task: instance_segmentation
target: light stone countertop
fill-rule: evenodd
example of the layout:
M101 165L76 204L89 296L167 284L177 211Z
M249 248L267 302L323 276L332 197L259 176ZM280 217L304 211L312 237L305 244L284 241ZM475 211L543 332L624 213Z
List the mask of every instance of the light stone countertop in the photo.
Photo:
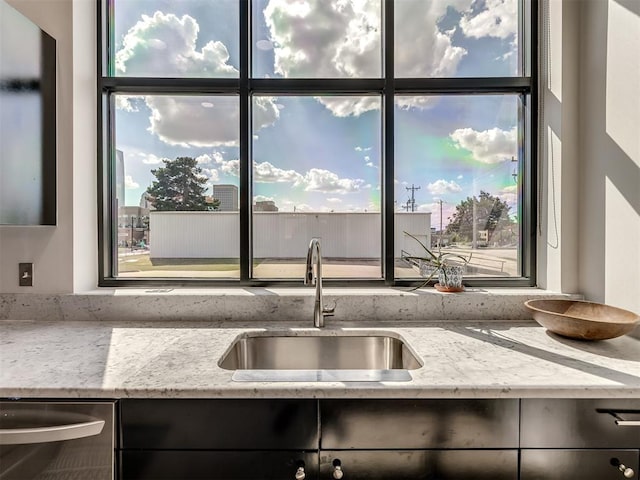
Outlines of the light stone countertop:
M244 332L271 330L293 334L309 334L317 330L291 322L266 322L182 321L160 321L148 322L1 320L0 325L0 398L13 398L327 398L504 398L509 397L640 398L640 339L629 336L598 342L585 342L567 339L549 333L532 321L400 322L346 322L329 320L322 334L338 334L343 330L353 333L386 330L402 337L424 362L424 367L411 371L412 380L407 382L239 382L231 380L233 372L219 368L216 364L236 337Z

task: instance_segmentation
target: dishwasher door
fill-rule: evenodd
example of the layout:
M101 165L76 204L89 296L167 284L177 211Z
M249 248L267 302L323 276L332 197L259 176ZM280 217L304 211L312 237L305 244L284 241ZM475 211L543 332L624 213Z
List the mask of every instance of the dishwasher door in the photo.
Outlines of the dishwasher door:
M0 480L114 480L114 414L115 404L111 402L52 402L4 401L0 404Z

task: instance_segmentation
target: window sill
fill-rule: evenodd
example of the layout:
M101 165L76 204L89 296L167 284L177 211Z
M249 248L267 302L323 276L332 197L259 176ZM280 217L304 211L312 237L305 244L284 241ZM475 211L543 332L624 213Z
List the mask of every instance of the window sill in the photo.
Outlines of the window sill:
M254 288L145 288L106 288L74 294L0 294L0 320L99 321L204 321L225 322L238 321L253 322L286 321L311 323L314 300L314 288ZM324 288L325 302L337 302L336 314L329 322L351 321L400 321L405 322L443 320L523 320L532 318L523 303L530 298L582 298L578 295L563 294L536 288L467 288L466 292L453 294L441 293L432 288L414 290L395 288Z

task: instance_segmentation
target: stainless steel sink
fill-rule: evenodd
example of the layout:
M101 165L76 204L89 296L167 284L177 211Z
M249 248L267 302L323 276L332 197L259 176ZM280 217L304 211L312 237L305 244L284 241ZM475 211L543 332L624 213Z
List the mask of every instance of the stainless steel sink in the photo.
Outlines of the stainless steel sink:
M242 335L232 345L219 362L221 368L236 371L232 379L238 381L403 381L412 380L408 370L421 368L421 362L402 339L385 333L369 333L363 334L351 332L347 334L323 333L304 334L287 332L278 333L261 332Z

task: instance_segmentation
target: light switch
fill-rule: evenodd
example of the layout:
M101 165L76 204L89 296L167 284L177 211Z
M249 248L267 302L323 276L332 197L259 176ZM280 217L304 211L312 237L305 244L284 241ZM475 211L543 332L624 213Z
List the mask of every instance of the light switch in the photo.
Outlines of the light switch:
M19 263L19 286L33 286L33 263Z

